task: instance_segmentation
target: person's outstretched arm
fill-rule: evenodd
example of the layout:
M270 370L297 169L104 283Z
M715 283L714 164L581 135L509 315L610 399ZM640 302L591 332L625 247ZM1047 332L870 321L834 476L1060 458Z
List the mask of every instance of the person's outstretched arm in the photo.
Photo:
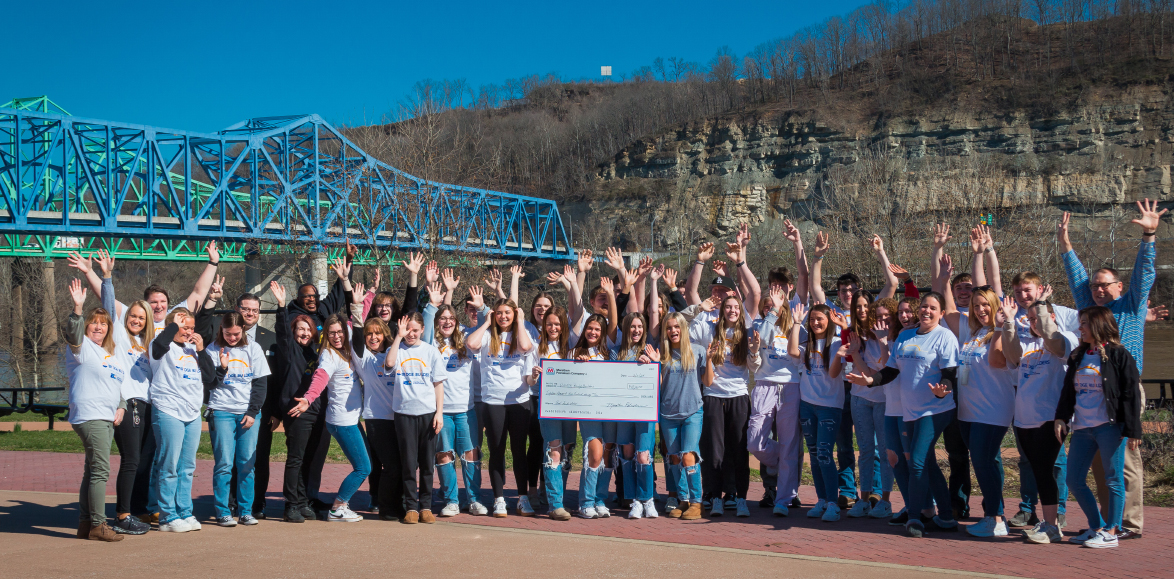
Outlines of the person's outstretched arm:
M784 221L785 236L792 244L795 252L796 262L796 276L795 287L796 297L800 303L807 304L809 297L809 281L810 275L807 258L805 254L801 235L798 229L788 220Z
M699 304L702 300L698 293L698 288L705 265L713 256L714 250L714 244L707 242L700 245L696 255L696 259L691 268L686 281L686 292L685 297L689 305L694 305Z
M1081 309L1095 305L1090 292L1088 272L1075 253L1069 239L1069 230L1070 213L1064 212L1057 226L1057 240L1061 253L1061 258L1070 289L1077 308Z
M830 248L828 237L825 233L821 232L816 234L816 243L813 255L814 259L811 267L809 293L813 304L822 304L826 303L826 295L822 286L822 264L824 256Z
M933 250L931 256L931 277L933 284L931 289L940 293L950 290L948 278L943 287L940 282L940 266L942 257L944 254L944 247L950 238L948 224L940 223L933 226Z
M1004 294L1001 284L1001 276L997 254L994 247L993 239L988 226L981 225L978 227L982 230L984 249L984 258L988 275L988 281L998 298L1002 298Z
M1142 237L1134 267L1131 273L1129 291L1125 294L1130 312L1138 312L1144 317L1148 308L1149 295L1155 279L1156 235L1161 216L1169 210L1165 209L1157 212L1157 201L1150 201L1147 197L1144 201L1138 201L1137 205L1141 214L1139 218L1131 221L1141 228Z
M987 286L987 282L983 265L984 244L981 229L977 226L970 231L970 239L972 250L971 273L973 287Z
M213 283L216 279L220 257L215 240L208 242L206 249L206 253L208 257L208 263L195 284L193 291L188 297L186 303L190 311L196 312L201 308L206 297Z
M872 242L872 248L880 264L880 269L885 278L885 283L877 299L891 298L895 296L898 284L898 277L891 271L889 260L884 248L883 241L879 235L874 235Z

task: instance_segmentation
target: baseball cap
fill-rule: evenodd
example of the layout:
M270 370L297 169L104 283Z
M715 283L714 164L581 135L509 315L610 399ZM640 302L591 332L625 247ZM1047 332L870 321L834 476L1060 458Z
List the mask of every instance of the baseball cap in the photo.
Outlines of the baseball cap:
M732 279L724 276L719 276L714 278L710 285L716 285L728 288L729 289L736 289L735 285Z

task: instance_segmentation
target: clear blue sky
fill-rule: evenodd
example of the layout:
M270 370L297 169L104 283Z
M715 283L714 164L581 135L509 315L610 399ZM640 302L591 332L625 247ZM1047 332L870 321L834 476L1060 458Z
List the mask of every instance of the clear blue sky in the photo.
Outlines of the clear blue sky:
M316 112L331 122L353 124L379 120L421 79L465 78L473 87L531 74L553 72L568 80L598 75L601 64L625 74L660 57L676 56L704 63L724 44L740 56L762 42L782 36L865 3L861 0L726 2L679 0L675 2L450 2L304 1L101 2L70 0L59 2L7 2L0 51L8 61L0 78L0 104L14 97L48 95L73 115L182 129L212 132L249 117Z

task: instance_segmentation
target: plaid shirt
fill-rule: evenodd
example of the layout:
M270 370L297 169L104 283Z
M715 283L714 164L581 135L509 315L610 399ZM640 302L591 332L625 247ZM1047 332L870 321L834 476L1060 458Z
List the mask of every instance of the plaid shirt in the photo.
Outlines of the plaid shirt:
M1152 242L1141 242L1134 267L1131 273L1129 289L1117 299L1104 305L1112 311L1117 323L1122 344L1134 357L1140 374L1143 367L1144 343L1144 329L1148 308L1148 299L1155 277L1156 244ZM1092 298L1087 271L1073 250L1062 255L1063 264L1077 308L1082 309L1096 305Z

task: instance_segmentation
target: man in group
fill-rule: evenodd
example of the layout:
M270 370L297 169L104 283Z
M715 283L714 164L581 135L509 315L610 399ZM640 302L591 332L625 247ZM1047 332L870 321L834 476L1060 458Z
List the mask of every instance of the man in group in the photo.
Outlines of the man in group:
M1140 227L1142 238L1131 275L1129 290L1125 292L1117 270L1110 268L1099 268L1090 280L1086 269L1073 250L1068 234L1070 215L1065 211L1057 229L1057 235L1062 253L1062 261L1076 305L1081 309L1095 305L1110 308L1116 320L1122 344L1135 358L1140 375L1143 366L1144 346L1144 328L1148 311L1148 297L1155 279L1156 233L1161 217L1168 209L1157 210L1157 202L1148 199L1136 202L1141 216L1131 221ZM1141 537L1143 522L1143 467L1139 449L1125 450L1125 473L1126 499L1121 527L1118 532L1118 540ZM1102 511L1108 508L1109 493L1098 451L1092 464ZM1146 395L1142 389L1142 401Z

